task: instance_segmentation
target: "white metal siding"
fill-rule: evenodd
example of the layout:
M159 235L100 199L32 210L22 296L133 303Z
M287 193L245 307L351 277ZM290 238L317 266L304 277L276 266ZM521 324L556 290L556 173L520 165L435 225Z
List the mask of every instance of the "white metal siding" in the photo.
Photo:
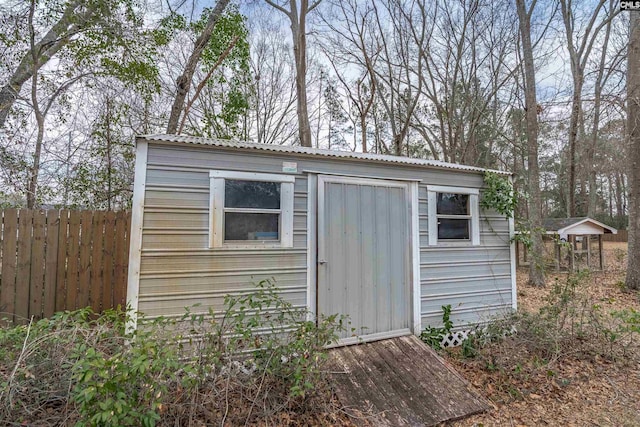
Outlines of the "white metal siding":
M480 323L512 309L512 281L509 224L507 219L494 212L480 212L480 245L476 246L466 243L429 246L428 198L426 185L419 185L420 260L421 296L421 313L422 327L431 326L440 326L442 322L442 306L450 304L452 308L452 320L457 328L472 323Z
M315 206L307 197L307 176L303 170L376 178L420 180L418 191L419 205L420 287L419 306L422 326L441 324L441 305L452 304L455 325L481 321L512 307L512 273L510 268L509 225L507 220L494 213L481 213L480 246L429 246L427 185L442 185L478 188L482 187L482 174L459 170L443 170L408 164L377 164L337 158L296 157L296 153L241 152L226 148L149 142L144 208L138 309L148 315L182 315L186 306L198 303L202 312L211 307L220 310L225 293L250 293L253 283L266 278L275 278L285 297L297 306L315 306L315 295L306 291L314 279L307 276L309 258L307 251L308 205ZM209 170L230 170L269 173L282 173L283 161L298 163L294 190L293 249L221 250L208 248Z
M225 295L251 293L254 284L262 280L274 278L284 297L298 307L306 307L307 254L306 250L307 178L302 175L296 175L294 190L293 248L261 249L246 250L209 249L209 216L210 170L238 169L239 164L246 165L241 156L236 156L232 164L227 156L223 162L212 150L177 150L150 144L149 151L143 224L141 266L138 310L149 316L181 316L187 307L198 305L191 311L206 312L211 308L217 311L222 309ZM271 167L244 170L282 173L280 163L271 162ZM187 161L194 154L198 162Z

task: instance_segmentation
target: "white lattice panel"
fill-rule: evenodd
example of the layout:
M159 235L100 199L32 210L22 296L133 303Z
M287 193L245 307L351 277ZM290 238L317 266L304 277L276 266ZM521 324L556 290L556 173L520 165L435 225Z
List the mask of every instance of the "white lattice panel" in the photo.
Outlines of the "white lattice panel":
M453 331L448 335L444 336L440 344L442 348L455 347L462 345L463 342L471 336L479 333L486 341L490 341L496 338L497 334L501 338L515 334L517 331L514 325L508 330L506 329L496 334L495 331L490 332L488 327L484 326L485 327L465 330Z

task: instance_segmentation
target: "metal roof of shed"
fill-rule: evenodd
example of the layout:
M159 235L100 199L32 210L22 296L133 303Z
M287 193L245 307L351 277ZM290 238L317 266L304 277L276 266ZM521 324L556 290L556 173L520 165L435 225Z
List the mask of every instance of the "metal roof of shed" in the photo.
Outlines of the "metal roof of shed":
M317 156L350 160L386 163L403 164L414 166L423 166L435 168L456 170L482 173L488 171L504 175L511 175L510 172L501 171L434 160L420 159L399 156L329 150L296 146L288 146L269 144L260 144L243 141L214 139L182 135L160 134L141 135L136 138L162 142L192 144L242 150L258 150L278 153L293 154L309 156Z

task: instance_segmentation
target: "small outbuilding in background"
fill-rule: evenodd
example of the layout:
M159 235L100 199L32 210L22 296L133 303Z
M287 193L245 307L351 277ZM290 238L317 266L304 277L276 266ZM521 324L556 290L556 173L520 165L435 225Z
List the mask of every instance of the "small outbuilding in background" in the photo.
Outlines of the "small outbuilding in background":
M594 270L604 270L603 234L617 234L617 230L598 221L587 217L574 217L572 218L548 218L543 221L543 226L546 231L545 244L548 253L553 253L553 264L557 271L573 271L583 268L588 268ZM519 243L516 248L517 252L516 258L520 267L528 264L526 249Z

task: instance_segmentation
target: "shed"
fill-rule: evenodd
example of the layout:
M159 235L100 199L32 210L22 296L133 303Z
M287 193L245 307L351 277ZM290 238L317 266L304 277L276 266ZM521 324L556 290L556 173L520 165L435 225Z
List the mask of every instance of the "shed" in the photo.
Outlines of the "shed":
M296 307L307 308L311 315L341 313L349 316L354 333L344 333L340 343L345 344L419 333L425 327L442 325L442 306L451 304L453 324L458 328L481 323L516 308L514 221L496 212L480 210L479 200L482 194L484 169L430 160L170 135L154 135L137 137L128 292L128 304L148 317L179 317L195 303L202 312L221 309L225 295L251 292L255 283L266 278L274 278L281 294Z
M580 266L602 270L604 266L604 255L602 235L611 233L616 235L618 231L614 228L588 217L572 217L568 218L547 218L542 221L546 236L547 250L551 244L553 250L552 263L557 271L573 271ZM519 266L528 264L526 248L517 245L516 250L516 259ZM598 263L593 265L594 258Z
M598 268L603 271L604 265L604 256L602 235L608 233L617 234L617 230L614 228L588 217L571 217L569 218L548 218L544 219L543 224L547 235L556 236L554 248L555 250L555 255L554 259L557 270L562 270L563 260L562 250L563 246L569 248L569 254L567 257L569 264L568 268L571 272L576 269L578 263L582 258L589 269L592 265L592 255L598 254ZM597 252L593 247L594 241L597 242Z

